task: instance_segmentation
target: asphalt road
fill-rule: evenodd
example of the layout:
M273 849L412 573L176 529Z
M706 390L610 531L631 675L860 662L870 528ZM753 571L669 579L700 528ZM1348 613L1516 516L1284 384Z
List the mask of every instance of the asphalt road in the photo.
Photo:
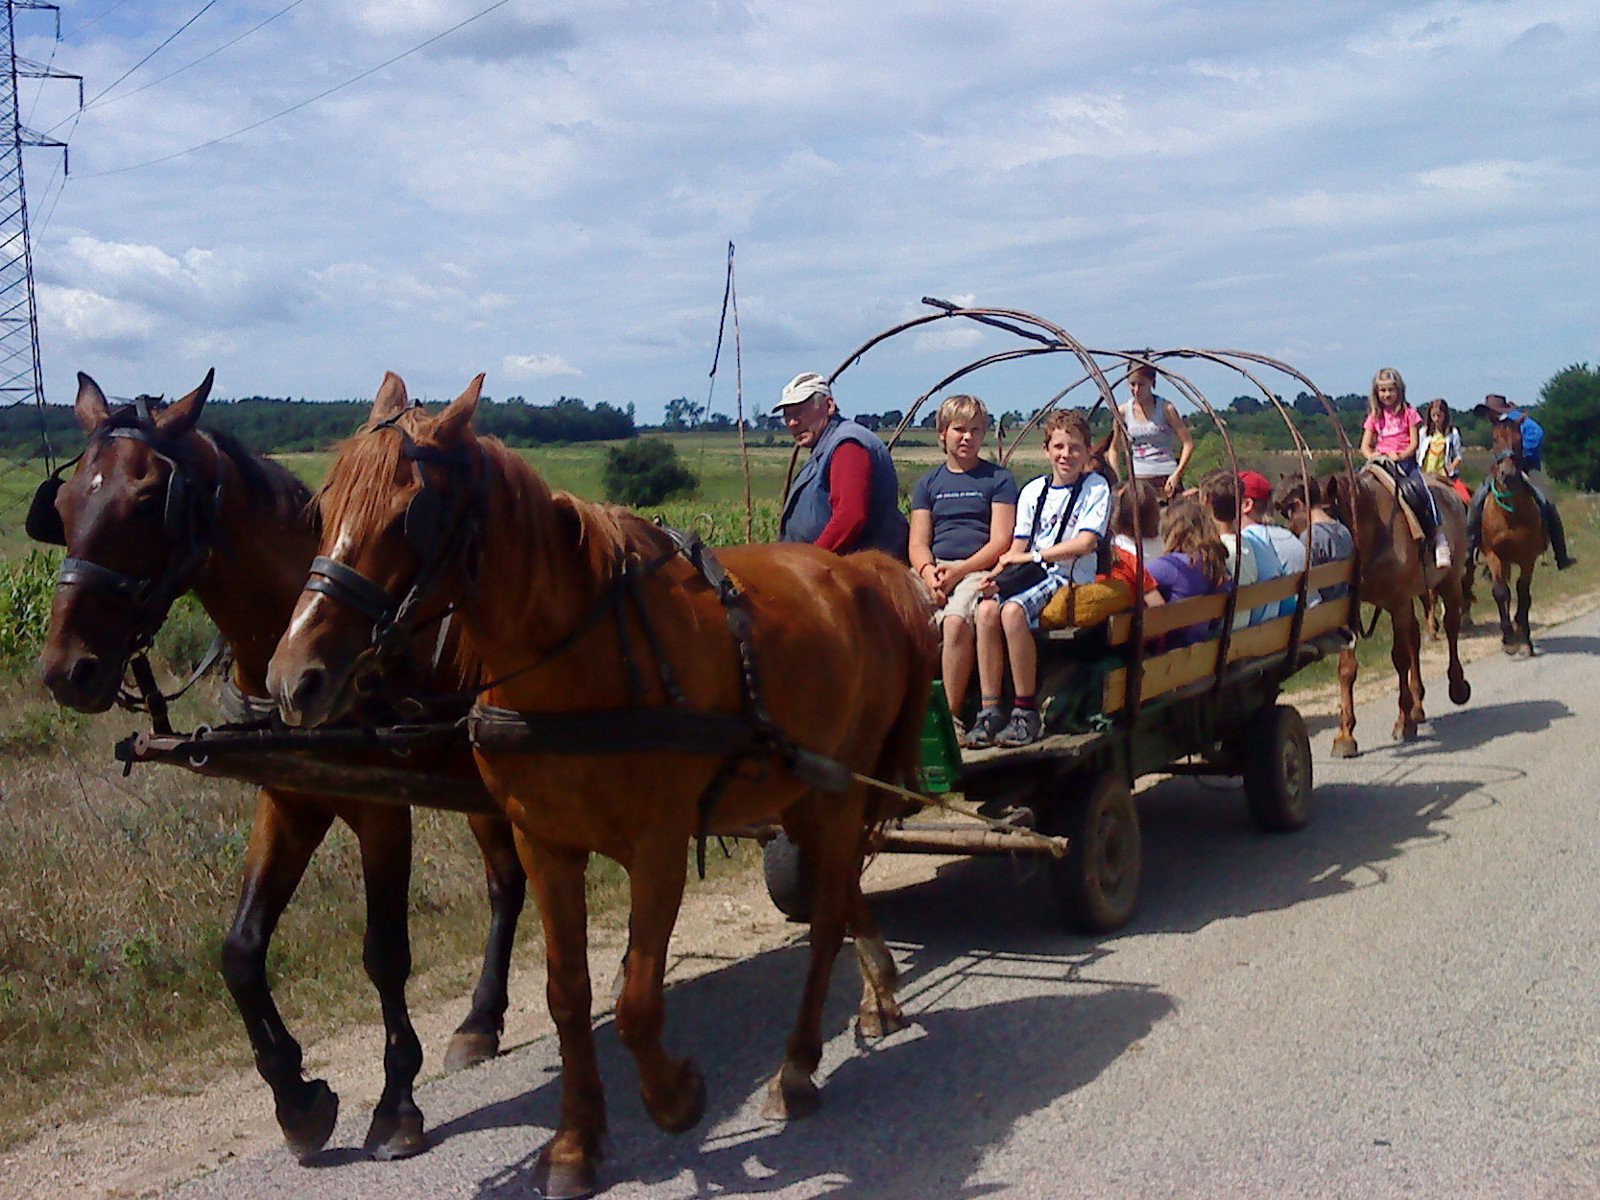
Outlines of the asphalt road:
M706 1070L711 1106L702 1129L677 1139L656 1131L641 1112L632 1065L607 1023L599 1035L612 1115L606 1196L906 1197L1600 1197L1600 855L1595 782L1600 775L1600 613L1548 630L1533 662L1485 661L1468 668L1476 697L1459 711L1434 687L1433 720L1412 745L1391 744L1392 699L1362 709L1359 760L1329 760L1327 720L1313 722L1319 809L1309 830L1272 838L1252 831L1236 785L1173 779L1141 793L1147 871L1139 915L1120 936L1094 941L1057 932L1042 879L1007 861L953 863L928 882L879 896L875 907L903 965L913 1028L868 1048L845 1031L859 988L848 956L836 974L821 1114L787 1129L762 1122L756 1111L796 1006L805 952L798 945L760 954L680 985L668 996L671 1046L692 1052ZM548 1038L422 1093L435 1145L413 1161L376 1165L358 1155L365 1114L351 1114L314 1167L298 1167L283 1150L241 1160L169 1194L181 1197L469 1198L504 1200L532 1195L531 1164L557 1111L556 1045Z

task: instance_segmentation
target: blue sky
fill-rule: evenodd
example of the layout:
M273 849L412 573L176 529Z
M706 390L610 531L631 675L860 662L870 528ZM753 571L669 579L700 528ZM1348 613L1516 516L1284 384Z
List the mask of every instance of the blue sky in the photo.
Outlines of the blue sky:
M871 333L917 312L923 294L1039 312L1095 347L1234 346L1286 357L1332 393L1364 389L1376 367L1398 366L1416 399L1439 394L1466 405L1495 390L1526 400L1561 366L1595 359L1600 228L1600 12L1591 3L895 3L548 3L514 0L401 61L302 110L190 154L180 152L271 116L405 51L486 7L491 0L308 0L205 62L135 93L271 16L290 0L224 0L73 123L71 85L22 81L21 111L34 128L70 134L73 175L64 186L47 151L27 158L48 398L69 401L80 369L117 394L184 391L215 365L220 395L369 396L392 368L422 397L452 397L480 370L490 395L634 402L647 421L674 395L704 400L730 238L737 243L746 405L767 405L793 373L830 369ZM64 3L59 47L43 14L20 16L22 54L83 75L92 98L193 15L204 0ZM1002 335L939 327L875 353L840 382L846 410L898 408L962 362L1005 344ZM1037 365L993 370L967 381L997 409L1031 409L1073 376ZM1196 381L1221 400L1247 389L1200 373ZM715 408L732 411L732 370L719 377Z

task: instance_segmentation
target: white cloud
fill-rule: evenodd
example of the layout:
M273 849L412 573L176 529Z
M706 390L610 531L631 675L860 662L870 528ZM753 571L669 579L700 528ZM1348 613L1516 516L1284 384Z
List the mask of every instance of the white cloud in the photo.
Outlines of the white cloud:
M584 372L572 366L562 356L547 354L518 354L505 356L502 362L502 369L507 378L513 380L527 380L569 376L581 377Z
M190 71L133 96L127 89L159 74L160 57L75 126L72 180L58 200L28 160L47 372L59 393L99 354L116 354L160 389L208 355L247 391L316 396L366 395L386 366L448 396L485 363L523 379L583 377L586 399L651 406L702 387L715 335L726 241L737 240L746 391L768 395L799 369L825 368L931 293L1035 310L1100 345L1222 342L1304 347L1309 371L1336 392L1370 377L1374 360L1436 363L1467 391L1488 365L1507 389L1529 394L1550 370L1593 353L1592 284L1600 88L1591 79L1600 15L1580 0L1273 7L1254 3L1065 6L1040 0L976 10L926 3L783 5L693 0L666 7L623 0L507 6L313 106L173 162L112 175L95 174L191 147L275 114L435 35L479 9L482 0L328 0L300 8ZM852 381L864 409L891 407L932 382L939 360L1002 345L1005 335L949 326L873 352ZM58 50L55 65L86 74L91 95L170 31L155 8L91 26ZM260 15L219 5L172 47L172 61L221 44ZM36 125L48 127L71 106L45 89ZM31 33L21 51L43 62L54 47ZM1474 292L1497 297L1495 305L1461 305Z

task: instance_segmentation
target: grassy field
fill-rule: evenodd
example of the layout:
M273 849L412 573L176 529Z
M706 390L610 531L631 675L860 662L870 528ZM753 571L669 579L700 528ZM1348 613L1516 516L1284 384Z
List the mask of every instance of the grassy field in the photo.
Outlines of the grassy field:
M42 639L58 554L31 549L20 527L39 469L0 467L0 742L8 761L0 786L0 1095L0 1150L45 1122L122 1098L154 1070L192 1059L198 1071L249 1064L249 1052L216 968L218 947L234 906L254 798L248 787L147 767L124 779L109 753L111 741L139 727L142 719L122 713L88 718L57 709L36 681L32 664ZM363 909L354 839L337 829L314 862L273 946L269 964L284 1014L298 1035L313 1037L354 1021L376 1021L376 1004L359 962ZM486 914L476 850L461 819L419 812L414 889L415 1004L465 998L476 970ZM686 434L671 438L702 481L698 495L663 507L661 516L722 543L744 540L743 478L734 436ZM1562 497L1580 568L1563 574L1542 570L1536 588L1536 607L1600 589L1600 497ZM772 538L791 447L777 439L751 447L756 539ZM554 486L599 499L603 445L526 451ZM166 677L182 676L210 639L204 615L188 600L177 608L156 649ZM215 691L203 687L174 713L179 728L215 719ZM905 485L940 456L925 436L898 454ZM617 870L598 866L591 872L597 908L614 908L625 888ZM328 455L293 455L287 464L314 485L327 472ZM1043 468L1042 455L1027 446L1013 466L1024 480ZM1333 665L1319 663L1295 682L1315 686L1333 681ZM1387 665L1387 640L1363 643L1363 662ZM756 858L747 846L719 871L746 869ZM523 954L538 938L531 908L521 937ZM1293 460L1277 455L1249 465L1288 471ZM1480 588L1479 620L1492 620L1492 605Z

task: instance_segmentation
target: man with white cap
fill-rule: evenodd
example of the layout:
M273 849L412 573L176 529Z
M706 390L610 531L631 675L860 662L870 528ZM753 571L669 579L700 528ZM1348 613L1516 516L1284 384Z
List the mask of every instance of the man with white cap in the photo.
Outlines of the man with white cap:
M842 554L873 547L907 560L909 526L898 505L898 483L893 463L885 444L870 430L839 415L828 381L816 372L797 374L786 386L772 412L780 416L798 445L811 451L810 458L795 479L783 511L779 533L781 541L808 542Z

